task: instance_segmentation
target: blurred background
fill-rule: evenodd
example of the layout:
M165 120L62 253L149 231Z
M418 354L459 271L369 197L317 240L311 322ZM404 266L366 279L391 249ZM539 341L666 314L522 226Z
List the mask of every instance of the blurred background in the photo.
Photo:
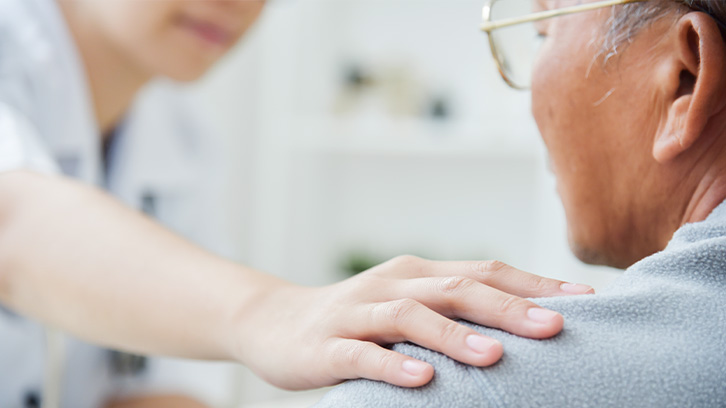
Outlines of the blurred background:
M200 83L183 90L218 135L224 156L222 181L227 187L229 207L217 209L227 214L233 259L300 284L324 286L397 255L410 254L437 260L496 259L538 274L603 287L618 274L612 270L581 265L568 251L564 218L546 162L546 154L530 114L529 93L508 89L494 68L485 35L479 31L483 0L271 0L256 27L213 73ZM217 390L219 407L307 407L321 397L321 392L289 393L272 388L241 367L227 367L234 379L224 385L205 378L201 369L197 381Z

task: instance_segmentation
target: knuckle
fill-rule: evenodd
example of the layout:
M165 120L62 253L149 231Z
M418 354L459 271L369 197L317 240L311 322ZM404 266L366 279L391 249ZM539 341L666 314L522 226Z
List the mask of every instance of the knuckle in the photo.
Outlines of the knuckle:
M550 289L552 285L550 280L539 276L534 276L531 278L530 285L531 289L536 293L540 292L544 292Z
M409 255L402 255L396 257L392 259L388 262L391 267L397 270L401 270L414 271L420 269L424 259L415 256Z
M360 298L362 294L366 299L375 297L374 295L379 292L386 279L384 275L372 273L372 270L368 270L358 275L338 283L338 289L337 293L341 293L343 298L351 299Z
M494 260L489 260L478 262L473 264L474 272L479 276L483 278L490 278L504 271L508 268L508 265L500 261Z
M368 350L365 344L356 342L339 347L335 354L333 361L337 361L339 363L339 367L359 367L365 360Z
M445 342L456 337L460 329L460 325L452 321L449 321L441 327L439 335L439 339Z
M471 289L475 283L475 281L465 277L461 277L455 276L453 277L448 277L441 280L440 287L442 293L446 295L451 295L455 294Z
M498 314L502 316L507 315L512 313L523 305L524 301L518 297L512 296L507 296L498 306Z
M385 317L389 320L398 323L408 320L414 311L418 306L418 302L411 299L401 299L396 301L388 302L386 305L384 312Z
M393 371L394 369L397 358L393 353L389 352L385 352L380 355L377 359L377 365L382 369L387 372Z

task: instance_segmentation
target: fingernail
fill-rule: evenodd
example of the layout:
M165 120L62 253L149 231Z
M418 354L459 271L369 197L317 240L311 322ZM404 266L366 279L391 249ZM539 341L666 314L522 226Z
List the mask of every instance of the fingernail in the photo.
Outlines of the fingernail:
M499 342L495 340L479 335L472 334L467 336L465 341L468 347L475 352L479 354L483 354L487 352L490 348L498 344Z
M594 290L591 286L582 284L564 283L560 285L561 291L572 294L595 294Z
M545 323L543 324L549 323L559 314L553 311L541 308L531 308L527 311L527 315L529 319L538 323Z
M428 364L415 360L407 360L402 363L402 369L409 374L415 376L420 376L428 368Z

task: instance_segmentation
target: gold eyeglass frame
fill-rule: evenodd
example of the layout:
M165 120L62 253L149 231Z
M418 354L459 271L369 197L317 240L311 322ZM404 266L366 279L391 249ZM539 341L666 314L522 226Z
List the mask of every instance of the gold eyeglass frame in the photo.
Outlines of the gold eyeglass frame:
M525 23L533 22L556 17L614 6L646 1L649 0L607 0L565 7L552 10L548 10L527 14L522 16L503 19L496 21L491 21L491 11L494 4L499 1L507 1L505 0L488 0L483 9L482 13L483 21L480 27L481 31L487 32L490 48L497 68L504 81L512 88L520 90L526 90L530 86L524 86L516 83L505 73L503 61L501 61L495 42L491 33L497 29Z

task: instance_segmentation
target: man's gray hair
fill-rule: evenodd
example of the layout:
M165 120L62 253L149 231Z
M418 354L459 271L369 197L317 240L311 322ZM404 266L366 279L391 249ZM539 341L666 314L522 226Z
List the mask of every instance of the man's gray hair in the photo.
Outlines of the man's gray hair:
M652 24L659 19L670 18L674 21L690 10L702 10L721 22L726 22L726 0L650 0L643 2L632 3L612 8L612 14L607 25L609 29L606 33L602 49L606 61L618 54L620 48L627 45L640 30Z

